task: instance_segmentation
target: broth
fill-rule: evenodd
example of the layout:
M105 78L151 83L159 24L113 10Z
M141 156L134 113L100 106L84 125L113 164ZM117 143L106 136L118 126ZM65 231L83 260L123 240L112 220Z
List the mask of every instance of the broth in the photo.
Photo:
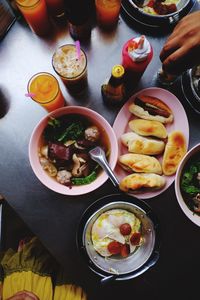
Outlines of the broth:
M94 146L99 146L103 148L109 161L110 145L107 133L105 131L100 124L94 123L92 119L76 114L71 114L69 115L61 116L57 118L51 118L43 132L40 142L39 149L39 156L40 164L47 174L61 184L71 187L75 185L79 185L88 184L96 179L102 171L98 164L91 159L88 153Z

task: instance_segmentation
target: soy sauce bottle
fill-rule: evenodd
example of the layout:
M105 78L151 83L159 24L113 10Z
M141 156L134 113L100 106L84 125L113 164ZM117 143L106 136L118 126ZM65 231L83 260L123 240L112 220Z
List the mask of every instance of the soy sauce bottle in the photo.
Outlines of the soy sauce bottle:
M102 85L101 87L101 91L103 99L106 104L112 104L114 105L119 104L123 102L125 98L125 94L124 75L125 74L124 67L121 65L114 65L112 69L111 76L108 82L108 83Z
M78 40L83 41L89 39L91 34L91 21L90 17L91 13L91 8L90 1L88 0L68 0L66 3L66 7L70 34L74 40Z

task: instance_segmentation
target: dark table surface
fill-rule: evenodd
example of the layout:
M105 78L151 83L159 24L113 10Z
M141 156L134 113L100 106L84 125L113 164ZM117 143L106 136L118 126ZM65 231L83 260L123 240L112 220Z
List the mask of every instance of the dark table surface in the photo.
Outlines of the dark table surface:
M154 198L146 200L160 220L161 230L161 240L160 259L154 267L139 277L129 281L114 283L104 287L99 284L99 277L91 272L80 258L76 246L76 230L81 216L86 208L97 199L108 194L115 193L116 189L109 180L96 191L83 196L71 197L55 193L41 184L32 171L28 156L28 143L33 129L40 119L48 113L33 101L25 97L27 82L33 74L42 71L54 73L51 64L51 59L55 48L66 43L74 43L73 39L70 37L67 26L57 26L53 32L50 38L43 39L33 34L25 24L17 21L0 44L0 150L0 193L4 195L7 201L28 226L35 235L37 235L54 257L68 270L69 280L74 281L82 285L89 295L89 299L119 299L139 297L141 299L168 299L177 295L185 299L189 297L193 299L198 290L199 280L196 274L199 270L200 265L199 256L200 251L199 228L188 219L181 210L176 199L173 183L167 191ZM103 32L96 26L92 29L91 40L87 43L82 43L82 47L86 52L88 59L88 90L80 99L70 96L61 81L59 81L64 95L69 105L82 105L93 109L100 113L112 124L120 108L106 107L102 101L100 87L105 78L109 77L112 66L121 62L121 52L123 44L132 37L145 33L153 47L154 51L153 59L146 71L135 91L157 85L156 73L160 65L159 54L167 35L153 32L125 21L124 17L120 17L118 27L112 32ZM170 90L177 96L183 105L187 114L190 128L189 148L200 141L199 132L200 128L199 117L190 107L186 101L181 91L180 82L178 80Z

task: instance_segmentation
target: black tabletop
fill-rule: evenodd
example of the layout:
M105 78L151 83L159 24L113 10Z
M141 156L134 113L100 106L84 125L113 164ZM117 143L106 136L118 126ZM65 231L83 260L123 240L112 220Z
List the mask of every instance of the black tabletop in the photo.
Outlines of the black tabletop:
M117 191L109 180L101 187L94 192L81 196L72 197L58 194L45 187L35 176L30 165L28 155L28 143L33 129L40 119L48 113L43 108L25 96L27 84L30 77L37 72L44 71L54 73L51 63L52 54L58 46L68 43L75 43L69 34L67 26L60 25L55 29L50 38L43 39L33 34L25 24L17 21L0 44L0 150L0 192L28 226L34 234L38 236L50 253L65 267L69 274L69 280L81 284L88 294L90 299L121 299L127 297L145 299L167 299L175 294L185 299L189 296L192 300L198 289L198 278L197 273L200 267L199 256L200 251L199 234L199 227L192 223L182 212L177 202L174 190L174 185L157 197L146 200L160 220L161 230L161 241L160 258L155 266L139 277L129 281L113 283L103 287L99 283L99 277L91 272L82 261L76 248L76 230L84 210L97 199ZM129 39L137 35L145 33L154 50L153 60L145 72L135 91L157 85L156 73L161 64L159 58L159 54L163 44L167 37L167 33L156 33L129 22L121 15L117 28L112 32L104 32L94 25L90 41L81 45L88 57L88 89L85 94L78 98L72 97L58 78L63 93L69 105L79 105L89 107L100 113L112 125L120 107L108 107L102 102L100 86L110 74L112 66L121 62L121 53L123 44ZM178 98L184 107L188 117L190 129L190 148L200 141L199 135L200 125L198 121L199 117L190 107L184 98L178 80L170 89Z

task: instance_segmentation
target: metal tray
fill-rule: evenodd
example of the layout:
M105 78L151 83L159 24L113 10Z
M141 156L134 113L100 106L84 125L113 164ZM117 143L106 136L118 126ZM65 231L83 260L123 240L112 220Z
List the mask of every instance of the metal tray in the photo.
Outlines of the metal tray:
M181 18L189 13L192 8L196 2L196 0L180 0L179 4L177 6L178 10L176 12L166 15L151 15L144 12L135 4L133 0L122 0L122 10L125 14L130 20L135 21L140 24L146 26L150 28L161 28L166 27L164 28L169 29L176 25Z

